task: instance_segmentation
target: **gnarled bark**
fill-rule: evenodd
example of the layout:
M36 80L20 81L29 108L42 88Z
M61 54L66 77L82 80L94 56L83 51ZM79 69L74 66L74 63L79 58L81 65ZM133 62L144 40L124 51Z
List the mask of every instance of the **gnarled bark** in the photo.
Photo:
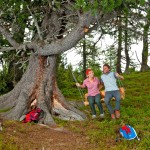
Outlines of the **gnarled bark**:
M44 124L55 124L54 119L53 121L53 116L56 116L62 119L69 120L82 120L87 117L83 113L76 109L65 101L65 99L58 88L56 83L55 74L56 62L55 58L56 59L55 55L50 56L48 57L36 56L32 54L30 59L29 66L26 72L19 83L16 86L10 93L1 97L0 104L0 109L8 108L11 109L7 112L2 114L3 117L9 119L18 120L20 119L22 115L26 114L28 111L28 107L33 99L37 99L38 103L38 107L42 109L45 113Z

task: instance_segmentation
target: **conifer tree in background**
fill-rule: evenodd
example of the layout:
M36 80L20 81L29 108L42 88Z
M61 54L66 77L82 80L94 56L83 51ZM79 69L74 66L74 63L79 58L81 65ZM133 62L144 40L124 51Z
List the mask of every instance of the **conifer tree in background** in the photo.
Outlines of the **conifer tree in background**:
M99 63L101 59L100 59L102 55L100 54L100 50L98 46L97 45L97 44L100 40L102 36L101 34L98 38L99 39L94 40L94 36L95 34L99 34L100 33L99 31L95 33L90 33L90 34L85 36L76 46L77 51L76 49L78 55L81 55L81 59L82 58L80 62L79 61L79 66L82 67L82 75L84 80L86 78L86 74L85 73L87 68L91 68L94 69L94 72L99 75L100 71L99 72L98 74L98 70L100 70L100 64Z
M130 40L129 42L129 36L127 28L128 28L128 12L126 12L125 15L125 24L124 37L124 43L125 47L124 45L125 52L126 64L125 70L125 73L128 73L130 64L129 50L129 44Z
M149 41L150 37L150 4L147 4L145 8L146 16L145 21L143 27L143 45L142 56L141 71L145 71L150 69L150 66L148 66L148 62L149 52L148 50L150 46L150 39Z

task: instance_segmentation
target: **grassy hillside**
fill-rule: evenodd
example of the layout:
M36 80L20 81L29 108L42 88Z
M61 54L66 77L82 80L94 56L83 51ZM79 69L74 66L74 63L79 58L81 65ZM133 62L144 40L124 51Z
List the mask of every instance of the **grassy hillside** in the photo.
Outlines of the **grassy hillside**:
M71 141L70 137L66 138L69 142L63 149L68 149L72 148L70 143L72 142L74 149L99 150L136 150L134 149L142 150L146 150L150 149L150 90L150 71L141 73L137 72L128 75L124 75L125 79L123 83L126 90L126 98L121 101L121 118L116 120L111 120L110 116L106 107L104 103L103 103L105 114L105 119L98 119L100 118L92 119L91 116L89 106L80 108L80 109L86 113L88 117L85 121L75 121L73 122L63 121L56 119L57 124L58 123L59 127L63 127L68 130L75 135L81 135L74 137ZM42 149L40 146L37 148L37 144L41 143L47 147L46 150L52 149L61 149L62 148L49 148L47 139L51 139L51 134L48 134L48 129L45 133L49 135L45 137L44 133L45 129L42 129L37 126L32 124L28 125L25 125L21 123L12 121L4 121L4 130L0 132L0 150L2 149L19 150L20 148L23 150L27 149ZM119 137L119 129L123 123L128 124L134 127L137 132L138 136L141 140L139 141L135 139L130 141L126 140L121 140L116 143L116 137ZM35 139L32 135L32 133L37 133L37 136L39 136L41 132L42 132L40 141ZM52 142L58 144L56 145L60 145L59 140L55 140ZM27 144L27 142L25 137L31 137ZM64 134L65 138L67 135L66 133ZM114 104L114 101L111 102ZM63 136L60 136L62 138ZM25 147L22 146L25 145Z
M150 149L150 95L150 71L146 72L142 73L136 72L128 75L124 75L125 79L123 82L124 86L126 90L126 97L125 99L121 101L121 118L115 121L112 121L109 114L107 109L104 104L103 104L105 111L105 118L104 120L94 119L96 120L88 119L83 122L73 123L69 123L72 129L85 134L90 138L91 142L95 144L95 148L93 149L112 149L119 150L134 149L143 150ZM137 133L141 140L139 141L135 140L129 141L123 140L116 143L115 140L117 136L119 136L118 131L121 126L123 123L128 124L134 127L137 132ZM90 111L89 107L86 107L82 109L84 110L85 109ZM90 119L90 113L89 115L88 113L89 117Z

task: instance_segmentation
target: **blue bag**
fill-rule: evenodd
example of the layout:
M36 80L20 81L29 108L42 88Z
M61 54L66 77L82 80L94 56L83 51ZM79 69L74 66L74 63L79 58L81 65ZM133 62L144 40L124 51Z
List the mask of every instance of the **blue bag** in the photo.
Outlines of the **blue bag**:
M119 131L123 138L128 139L126 140L131 140L137 138L135 139L140 140L138 137L136 132L134 128L129 125L126 125L122 126L119 130ZM116 138L116 142L119 141L117 140L122 138Z

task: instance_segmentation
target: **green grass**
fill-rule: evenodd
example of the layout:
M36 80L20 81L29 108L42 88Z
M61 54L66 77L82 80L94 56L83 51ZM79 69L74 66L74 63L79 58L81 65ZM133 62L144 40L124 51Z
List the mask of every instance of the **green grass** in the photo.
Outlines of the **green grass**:
M105 112L105 119L98 119L100 118L92 119L91 117L90 110L89 106L85 107L85 106L80 109L87 114L87 119L83 121L63 121L55 118L56 123L60 126L62 126L74 132L85 136L90 142L93 146L92 150L149 150L150 148L150 91L150 71L141 73L137 72L128 75L124 75L125 79L123 82L126 92L126 96L124 100L121 100L121 118L115 121L111 120L109 112L104 103L103 104ZM135 139L130 141L125 139L116 142L116 137L120 137L119 129L123 123L128 124L134 127L138 135L141 140L139 141ZM19 149L12 137L5 139L5 134L0 134L0 149L13 150L17 150ZM18 122L12 123L10 120L5 123L4 131L9 125L13 128L12 124L16 124L18 127L16 131L23 134L27 132L33 124L29 124L27 127L21 126ZM88 150L88 146L87 149Z
M113 121L110 118L110 116L107 109L104 104L105 115L105 119L104 120L100 120L98 119L92 120L90 114L86 114L88 115L88 119L84 121L80 122L73 122L75 123L70 122L66 123L66 127L68 127L72 130L76 132L79 132L89 137L91 143L94 143L95 147L92 149L101 149L106 150L110 149L119 150L128 150L126 149L135 150L135 149L142 150L150 149L150 115L150 71L147 72L142 72L144 73L136 72L128 75L124 75L125 79L123 82L125 88L126 94L126 95L125 99L121 101L121 118L117 120ZM135 139L130 141L126 140L122 140L116 143L115 140L117 136L121 136L119 134L119 127L120 129L122 123L128 124L134 127L138 135L141 140L139 141ZM90 111L89 107L85 107L81 110L87 109L86 110Z
M5 137L4 136L0 134L0 150L19 150L17 145L15 143L13 137L10 137L9 140L5 140Z

